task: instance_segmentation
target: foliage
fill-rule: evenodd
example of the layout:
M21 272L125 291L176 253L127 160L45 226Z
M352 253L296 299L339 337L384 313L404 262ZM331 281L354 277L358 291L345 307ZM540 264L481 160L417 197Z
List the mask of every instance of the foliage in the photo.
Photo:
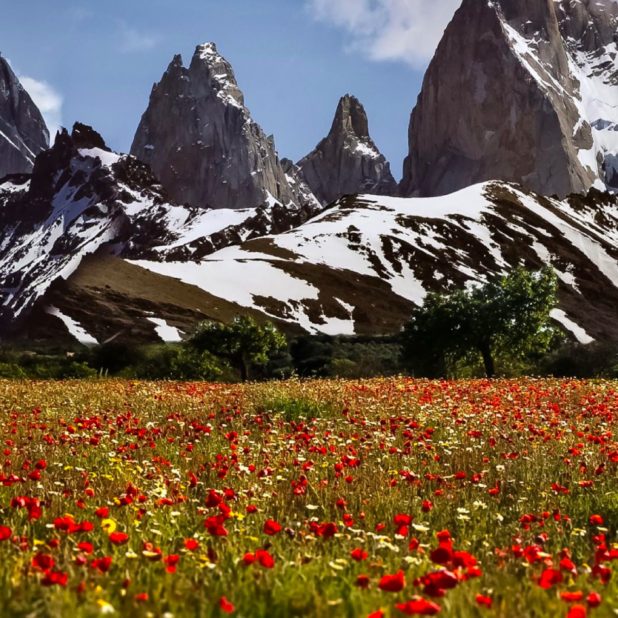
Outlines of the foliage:
M287 344L285 336L281 333L270 322L260 326L253 318L245 316L239 316L229 325L216 322L207 321L200 324L189 341L189 345L202 352L208 352L216 356L227 359L241 374L241 378L244 382L249 378L251 369L257 366L266 366L272 358L286 348Z
M403 358L409 368L421 375L437 376L449 374L459 361L481 357L487 376L494 377L496 358L510 361L542 356L556 341L557 331L551 326L550 313L556 304L557 278L552 268L534 274L519 267L500 279L447 295L432 293L428 295L423 306L416 308L402 335Z
M178 618L219 616L349 618L437 615L453 617L610 618L618 604L618 383L609 381L541 380L432 381L395 378L362 381L310 380L229 385L225 384L110 380L39 382L0 380L0 439L3 445L3 481L0 485L0 605L3 617L171 616Z

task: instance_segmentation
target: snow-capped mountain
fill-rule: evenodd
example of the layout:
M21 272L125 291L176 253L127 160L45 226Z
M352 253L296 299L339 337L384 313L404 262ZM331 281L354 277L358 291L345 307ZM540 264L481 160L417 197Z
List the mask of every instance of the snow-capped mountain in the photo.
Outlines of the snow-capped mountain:
M49 134L41 113L24 88L6 60L0 54L0 179L8 174L31 172L36 155L47 148L49 144Z
M410 154L406 161L401 189L403 195L433 196L446 194L475 183L496 179L517 182L541 194L563 196L573 193L584 193L591 187L618 189L618 3L614 0L464 0L447 29L426 74L421 94L412 115L409 133Z
M618 304L618 201L608 194L594 191L587 197L574 196L562 201L525 192L515 185L495 182L477 185L445 197L408 199L368 196L346 197L298 228L276 236L268 236L219 251L198 262L187 263L133 260L131 264L166 277L175 278L242 307L257 311L283 323L298 325L308 332L343 333L392 332L403 321L413 304L421 304L428 290L443 291L485 279L490 274L506 272L521 262L534 269L551 263L560 277L561 306L555 317L580 340L618 335L616 308Z
M560 306L552 316L579 342L618 338L618 202L615 196L594 190L587 196L572 196L564 200L541 197L512 184L493 182L470 187L452 195L436 198L345 197L315 217L288 232L257 237L237 245L225 247L199 260L179 260L172 254L140 256L139 250L127 255L100 255L84 260L74 275L54 288L45 299L45 306L54 308L56 319L40 310L29 326L29 336L37 338L59 328L59 317L75 331L75 325L99 342L113 337L152 340L190 332L198 319L228 320L240 313L269 318L288 331L336 334L396 333L414 305L422 302L428 291L448 291L505 271L521 263L532 269L551 263L560 277Z
M303 177L314 194L324 206L345 195L364 193L383 195L396 195L399 189L391 173L389 164L379 150L370 136L367 115L360 101L354 96L346 95L339 102L329 134L317 145L315 149L297 164Z
M180 55L174 58L159 83L153 87L148 108L142 118L131 149L132 154L149 165L173 198L179 203L188 203L198 207L227 208L257 207L275 201L284 205L298 206L317 205L315 198L301 184L300 179L287 177L278 158L274 143L252 119L236 80L231 65L219 53L212 42L197 47L188 69L184 66Z
M122 156L110 151L101 137L89 127L76 124L71 135L64 131L58 134L54 146L37 157L32 175L8 175L0 184L0 323L5 330L19 323L54 284L71 276L86 257L102 249L108 253L152 259L197 260L228 244L237 244L254 236L285 231L303 222L315 211L297 206L284 206L274 201L254 209L210 209L174 204L147 165L130 156Z

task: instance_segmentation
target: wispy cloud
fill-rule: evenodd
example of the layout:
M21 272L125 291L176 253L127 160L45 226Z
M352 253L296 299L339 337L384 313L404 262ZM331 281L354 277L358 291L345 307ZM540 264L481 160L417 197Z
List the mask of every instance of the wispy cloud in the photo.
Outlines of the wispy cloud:
M160 36L153 34L140 31L130 26L124 22L120 22L119 29L120 47L121 51L127 53L147 51L156 47L160 40Z
M344 30L350 35L349 45L352 50L363 53L373 60L380 61L388 60L405 62L414 67L423 66L433 55L446 26L462 0L305 0L308 9L315 19L331 24Z
M19 78L21 83L41 112L44 118L50 133L50 138L52 142L57 131L61 128L62 122L62 116L63 98L50 84L44 81L40 81L30 77L21 75Z

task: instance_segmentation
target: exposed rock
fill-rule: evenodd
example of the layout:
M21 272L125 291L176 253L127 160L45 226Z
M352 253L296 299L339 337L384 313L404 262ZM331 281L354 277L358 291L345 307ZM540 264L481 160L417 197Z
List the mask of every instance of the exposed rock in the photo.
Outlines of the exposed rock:
M49 146L49 134L41 113L19 81L6 60L0 55L0 179L9 174L27 173L31 171L36 155Z
M425 76L422 91L412 115L409 133L410 153L405 163L401 190L404 195L432 196L446 194L475 183L493 179L518 182L540 194L565 196L570 193L584 193L592 186L618 186L618 33L618 4L613 0L586 1L560 0L464 0L448 27Z
M277 156L273 142L251 118L230 65L217 51L213 43L198 46L189 67L185 68L180 56L175 57L159 83L154 86L148 108L142 118L131 149L132 154L149 165L175 201L201 207L224 208L247 208L256 207L275 200L285 206L300 206L304 202L289 184Z
M364 108L357 98L348 94L340 100L330 132L316 147L313 151L299 162L298 166L308 186L323 205L328 204L345 195L362 193L382 195L397 195L397 185L391 173L389 164L379 151L369 134L368 120Z

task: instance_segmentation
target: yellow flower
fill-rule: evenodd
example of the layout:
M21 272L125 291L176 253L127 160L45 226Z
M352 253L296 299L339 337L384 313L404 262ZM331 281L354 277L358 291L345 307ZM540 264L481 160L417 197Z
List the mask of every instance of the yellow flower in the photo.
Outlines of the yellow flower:
M112 533L116 530L117 526L116 522L114 520L110 519L103 519L101 522L101 526L102 528L108 535Z

